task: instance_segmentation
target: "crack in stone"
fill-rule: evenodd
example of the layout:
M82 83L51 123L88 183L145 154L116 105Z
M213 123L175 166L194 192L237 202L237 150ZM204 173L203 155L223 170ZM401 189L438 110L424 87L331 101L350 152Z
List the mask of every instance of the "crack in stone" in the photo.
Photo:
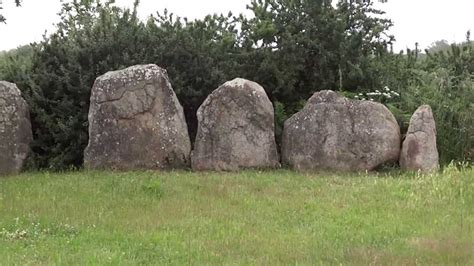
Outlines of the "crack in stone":
M150 95L149 95L146 89L146 86L150 85L154 86L152 82L147 82L143 84L140 89L131 90L128 88L122 89L124 90L120 93L119 97L104 100L100 101L98 100L94 102L99 105L106 103L111 103L116 102L122 100L126 93L129 92L135 92L139 91L144 90L147 96L149 96L154 97ZM124 85L122 86L126 87L128 86ZM133 86L130 88L134 88ZM110 96L108 95L107 95L105 96Z
M357 158L361 158L361 157L357 152L352 149L355 147L356 147L355 137L356 133L356 124L354 115L352 111L353 104L349 102L350 103L346 103L345 105L347 108L349 119L351 126L351 135L352 137L350 142L349 143L348 151L352 154Z

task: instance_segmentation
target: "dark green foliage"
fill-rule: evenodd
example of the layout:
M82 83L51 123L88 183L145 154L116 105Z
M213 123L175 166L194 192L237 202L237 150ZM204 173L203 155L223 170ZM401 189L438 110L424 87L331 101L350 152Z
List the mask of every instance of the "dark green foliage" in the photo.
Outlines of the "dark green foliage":
M147 23L149 43L154 45L148 48L146 57L149 61L167 69L173 86L184 109L191 137L193 140L197 130L197 122L196 113L198 108L207 96L222 83L239 75L240 69L243 64L241 50L238 45L236 23L232 21L232 15L224 16L207 16L203 20L191 21L174 16L166 11L162 14L158 13L156 17L150 19Z
M275 123L275 135L277 139L281 139L281 138L283 134L283 129L284 123L289 117L285 110L285 105L280 102L277 101L273 103L274 107ZM281 152L281 143L278 142L278 151Z

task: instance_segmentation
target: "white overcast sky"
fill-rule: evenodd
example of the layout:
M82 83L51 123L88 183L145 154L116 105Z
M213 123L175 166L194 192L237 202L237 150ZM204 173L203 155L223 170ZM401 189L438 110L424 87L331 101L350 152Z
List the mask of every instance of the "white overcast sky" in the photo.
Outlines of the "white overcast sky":
M387 16L393 20L395 24L391 31L397 39L395 46L396 50L414 47L415 42L419 42L421 48L425 48L435 41L444 39L450 42L460 42L465 40L466 32L471 29L474 40L474 0L389 0L388 3L376 5L387 12ZM1 11L8 19L8 24L0 24L0 50L8 50L27 43L41 40L43 33L54 31L54 23L58 23L58 13L61 6L61 0L24 0L21 8L14 7L13 0L0 0L5 8ZM237 13L246 12L246 6L251 0L141 0L139 11L140 17L145 18L149 15L165 8L182 17L195 18L200 18L210 13L226 13L230 11ZM121 6L131 6L134 0L117 0L117 4Z

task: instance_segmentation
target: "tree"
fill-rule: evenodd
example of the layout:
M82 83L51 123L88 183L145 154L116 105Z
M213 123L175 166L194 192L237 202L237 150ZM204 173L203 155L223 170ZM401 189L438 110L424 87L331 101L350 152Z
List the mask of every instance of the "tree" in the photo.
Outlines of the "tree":
M248 64L256 64L256 71L252 70L247 76L260 81L268 89L273 100L285 103L290 114L296 111L300 106L299 102L308 98L313 92L323 89L343 89L352 91L373 88L379 85L376 70L369 68L370 61L387 53L387 47L393 40L393 36L387 35L386 31L392 25L391 21L377 18L371 14L382 14L382 12L372 8L372 3L365 2L340 1L336 9L329 0L308 1L298 0L258 0L251 3L250 8L255 15L251 20L243 19L242 26L245 41L244 46L251 58L256 59Z
M1 22L5 23L6 22L6 18L1 14L0 15L0 24ZM21 5L21 0L16 0L14 1L17 7ZM2 4L0 1L0 10L2 10L3 9L1 5Z
M428 53L435 53L443 51L447 51L450 47L449 42L445 40L441 40L433 43L428 47Z

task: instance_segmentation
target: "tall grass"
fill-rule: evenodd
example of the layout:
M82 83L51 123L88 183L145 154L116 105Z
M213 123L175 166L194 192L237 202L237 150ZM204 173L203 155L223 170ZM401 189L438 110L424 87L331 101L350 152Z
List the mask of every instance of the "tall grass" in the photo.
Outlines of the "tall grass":
M446 69L441 68L431 72L423 71L417 71L418 79L405 89L402 94L401 105L403 110L416 110L421 104L428 104L432 107L437 126L438 147L442 164L447 165L453 160L472 162L474 153L474 74L468 74L460 76L454 76ZM405 127L408 123L408 116L405 119Z

